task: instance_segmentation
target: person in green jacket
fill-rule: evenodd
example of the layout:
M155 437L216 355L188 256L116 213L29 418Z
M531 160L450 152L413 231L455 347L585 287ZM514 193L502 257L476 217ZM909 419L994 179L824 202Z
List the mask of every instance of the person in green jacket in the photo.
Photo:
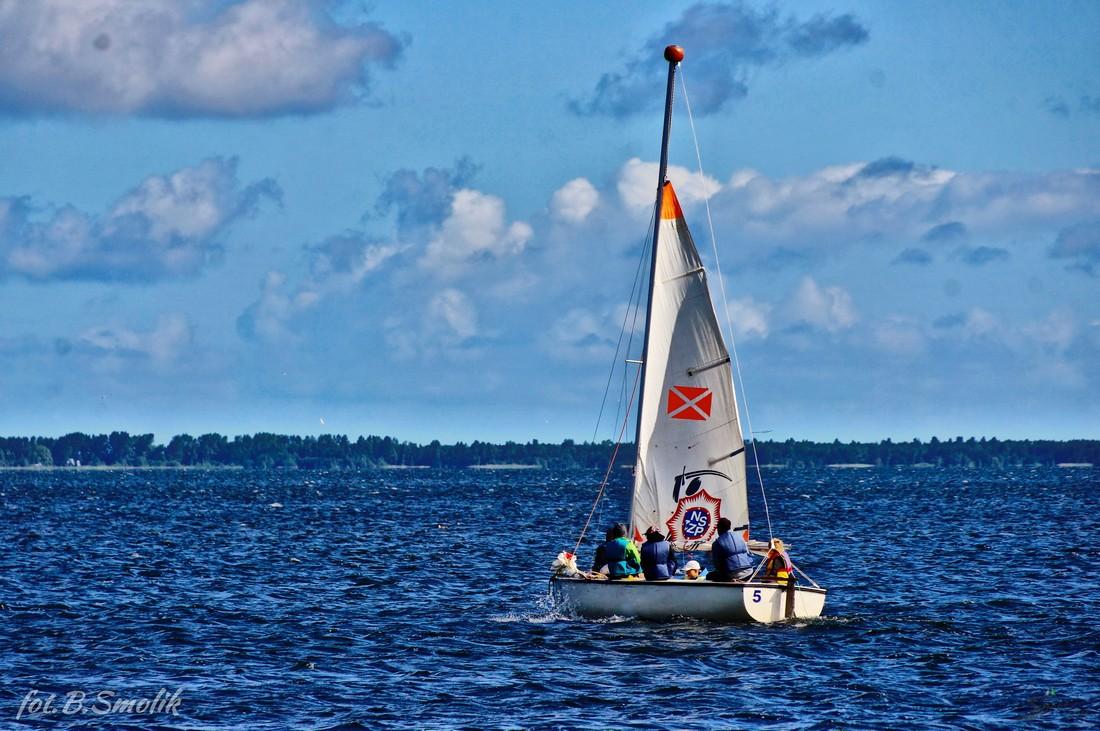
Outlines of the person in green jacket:
M611 531L613 537L601 546L603 557L607 560L608 574L610 579L623 579L638 575L641 570L641 558L639 550L635 544L626 537L626 526L620 523L614 526Z

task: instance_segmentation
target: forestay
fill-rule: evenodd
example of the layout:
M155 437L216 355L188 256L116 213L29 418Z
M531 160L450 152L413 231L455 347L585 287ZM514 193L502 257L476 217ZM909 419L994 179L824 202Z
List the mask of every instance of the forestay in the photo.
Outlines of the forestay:
M736 530L748 532L744 441L741 433L729 357L712 303L704 269L671 183L664 183L655 267L646 362L632 510L633 535L637 538L652 525L680 548L705 550L715 535L718 518L728 517Z

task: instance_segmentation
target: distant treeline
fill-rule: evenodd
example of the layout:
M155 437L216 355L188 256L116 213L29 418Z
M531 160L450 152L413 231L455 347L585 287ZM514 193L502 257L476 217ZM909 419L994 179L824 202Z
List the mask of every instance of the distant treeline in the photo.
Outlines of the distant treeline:
M264 433L229 438L215 433L195 437L178 434L166 444L154 444L153 434L133 435L117 431L107 435L70 434L60 437L0 437L0 466L220 466L349 469L395 466L460 467L495 464L514 464L561 468L605 468L615 448L610 441L591 443L566 440L557 445L538 442L494 444L478 441L445 445L436 440L423 445L379 436L360 437L353 441L345 436L327 435L302 437ZM1037 464L1080 463L1100 464L1100 440L1049 441L1045 440L952 439L943 441L934 437L929 441L894 442L888 439L876 443L848 442L774 441L756 442L760 463L796 467L814 467L837 464L969 466L1000 467ZM630 465L634 458L633 444L620 447L616 462Z

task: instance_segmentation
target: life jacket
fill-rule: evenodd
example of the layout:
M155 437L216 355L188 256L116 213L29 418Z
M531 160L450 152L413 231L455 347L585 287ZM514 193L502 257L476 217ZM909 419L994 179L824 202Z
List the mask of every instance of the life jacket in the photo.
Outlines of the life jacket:
M716 541L712 544L711 557L714 564L714 569L718 576L729 577L737 574L745 569L752 568L754 563L746 543L731 530L720 535Z
M599 545L596 550L592 570L597 572L607 564L606 551L606 543Z
M624 578L638 574L640 569L640 563L637 548L624 537L614 539L603 544L604 556L607 562L609 577L613 579L618 578Z
M774 549L770 549L765 561L765 577L774 579L779 583L786 584L793 574L793 567L789 559L785 554Z
M641 548L641 564L647 581L668 580L675 573L676 563L672 555L671 544L666 540L655 541L651 540L643 544Z

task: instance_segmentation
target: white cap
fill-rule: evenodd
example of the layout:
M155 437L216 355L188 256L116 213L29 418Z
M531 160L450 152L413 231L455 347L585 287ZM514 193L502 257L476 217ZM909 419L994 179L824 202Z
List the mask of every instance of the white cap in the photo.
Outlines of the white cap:
M694 570L698 571L702 569L700 565L696 560L691 560L686 563L684 567L685 572L689 570Z

